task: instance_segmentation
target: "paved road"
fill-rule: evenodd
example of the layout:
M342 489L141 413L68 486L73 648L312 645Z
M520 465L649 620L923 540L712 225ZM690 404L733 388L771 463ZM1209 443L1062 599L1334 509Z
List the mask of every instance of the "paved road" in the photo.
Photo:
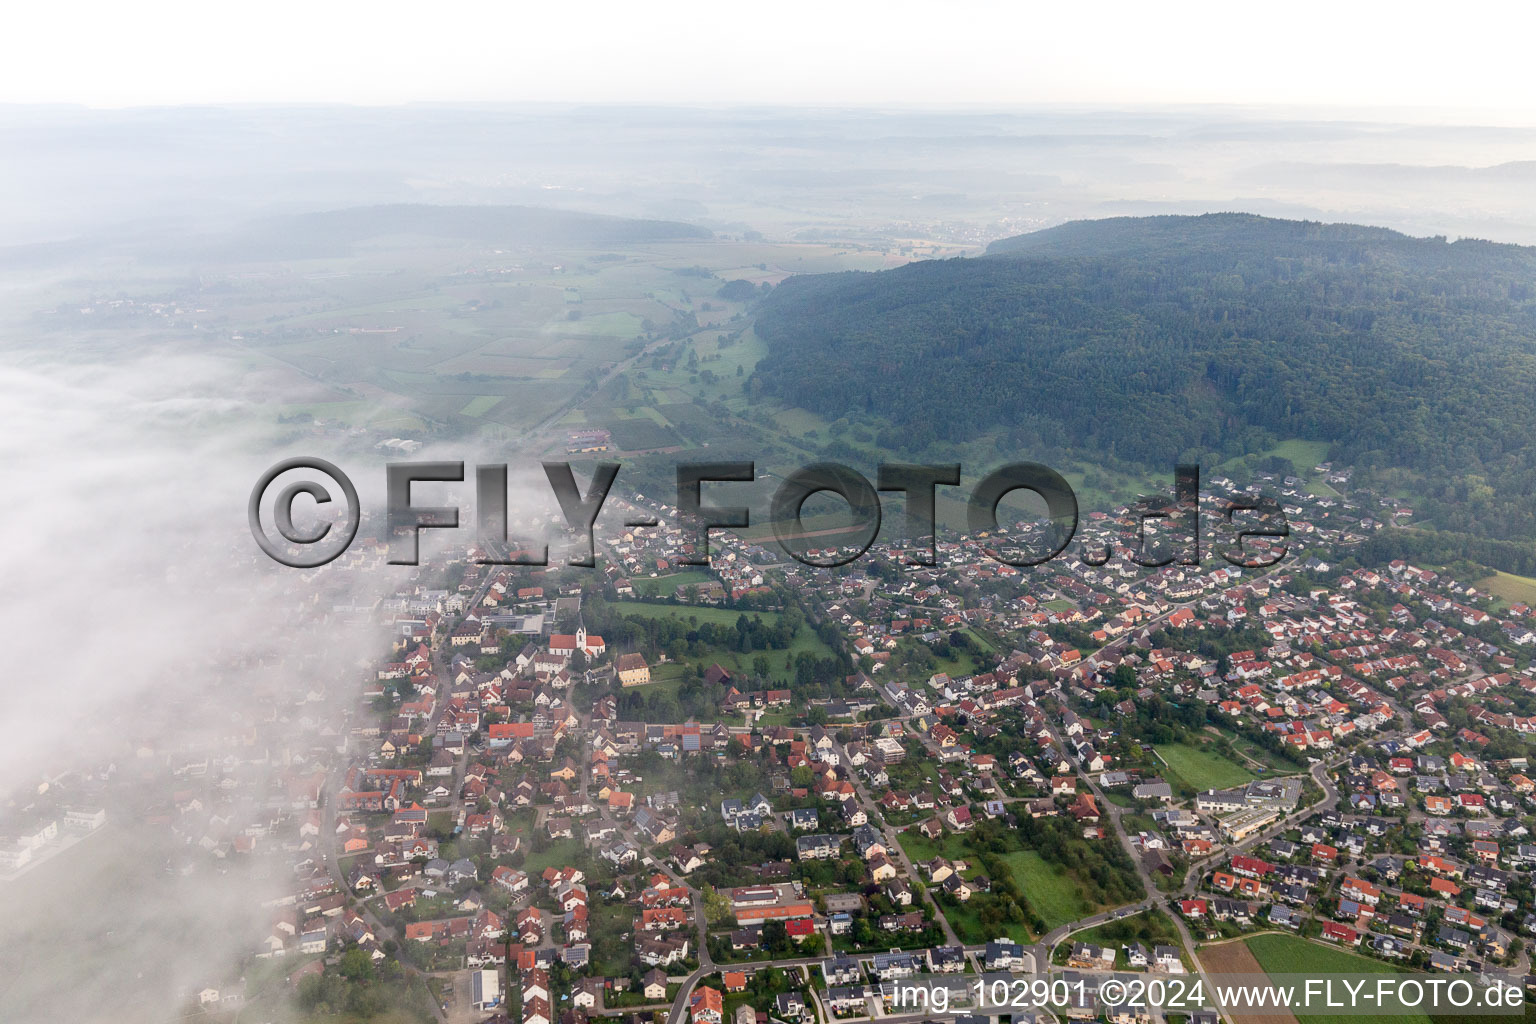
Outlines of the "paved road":
M833 742L841 764L846 767L857 797L869 818L871 824L878 822L889 856L898 862L907 878L915 880L919 878L912 863L899 842L897 831L888 824L879 812L879 808L857 771L850 766L846 749L834 737ZM925 889L922 897L932 907L934 914L944 933L947 945L960 945L958 937L931 893Z

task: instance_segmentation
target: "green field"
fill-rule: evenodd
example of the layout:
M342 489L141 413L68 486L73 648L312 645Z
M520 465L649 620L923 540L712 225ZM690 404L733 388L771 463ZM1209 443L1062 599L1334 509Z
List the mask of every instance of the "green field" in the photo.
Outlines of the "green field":
M1030 904L1044 921L1047 931L1097 911L1102 907L1087 899L1078 883L1063 868L1049 863L1033 850L1010 852L1002 856Z
M898 833L900 845L910 860L916 863L930 860L937 856L952 858L956 856L964 856L960 844L954 841L953 836L946 836L937 841L931 840L913 828Z
M473 417L479 417L490 411L502 398L498 395L480 395L472 399L459 410L462 415Z
M682 443L681 439L672 429L649 418L634 418L615 421L608 424L614 444L621 450L642 450L675 446Z
M1278 456L1289 460L1303 477L1313 475L1314 467L1326 460L1328 450L1330 446L1328 442L1297 439L1290 439L1277 444L1264 454Z
M242 333L237 349L255 369L302 375L319 396L337 400L324 418L409 435L428 430L483 432L492 437L525 429L570 407L586 423L611 426L617 444L630 451L718 441L730 430L721 422L726 406L706 410L701 403L724 402L738 414L751 408L740 384L766 351L743 318L749 305L717 296L721 284L736 278L771 284L788 274L885 266L885 254L818 244L737 243L721 239L685 244L659 241L603 253L560 246L545 247L531 264L499 266L500 276L465 279L458 247L412 237L392 240L355 255L286 262L284 285L265 281L238 289L226 306L231 326ZM592 388L600 375L615 370L626 380L622 399L608 387ZM800 448L795 431L774 430L775 443ZM667 351L623 366L648 344ZM704 267L706 275L678 275L679 268ZM384 392L387 400L358 400Z
M951 648L952 654L947 658L936 658L936 670L943 672L951 677L965 676L974 674L982 669L982 664L974 654Z
M761 616L767 621L777 618L777 612L745 611L707 606L696 606L656 602L626 600L613 605L613 609L619 614L626 616L638 616L646 618L680 618L686 622L695 621L700 624L711 623L734 626L741 614Z
M1290 934L1271 933L1249 937L1245 943L1267 973L1308 973L1315 974L1338 973L1401 973L1391 965L1354 954L1338 947L1325 946Z
M997 652L998 648L997 644L974 628L968 628L962 631L973 640L981 651L989 653L993 653Z
M998 937L1000 933L1020 943L1031 943L1036 937L1026 924L1013 922L1005 922L990 929L982 926L975 902L966 903L948 903L942 906L943 913L962 943L974 944L990 941Z
M632 930L634 911L623 903L598 902L592 905L589 928L593 943L594 966L599 973L612 976L627 972L631 947L629 941L619 938Z
M790 274L885 267L893 261L889 250L814 243L739 242L724 238L687 242L657 241L596 251L548 241L531 252L486 254L486 273L466 273L460 244L421 235L380 239L353 253L282 261L281 280L259 273L239 278L220 302L220 317L234 333L232 352L249 372L275 374L294 382L295 403L276 415L302 415L306 403L329 425L360 427L405 437L470 435L505 441L544 421L612 427L617 443L630 451L738 441L756 448L763 465L799 465L828 438L804 439L796 424L775 425L773 407L746 394L741 386L767 350L751 329L751 303L719 297L722 284L737 279L770 286ZM564 444L555 429L533 441L546 454L559 454ZM856 422L846 437L860 445L873 436ZM259 253L249 253L254 267L269 261Z
M685 665L674 662L653 666L649 683L630 689L634 692L642 692L646 694L664 694L676 698L680 691L684 681ZM700 722L713 722L719 720L717 711L707 709L697 717Z
M575 864L587 867L589 860L585 847L579 839L563 839L546 842L542 850L535 851L531 842L522 868L531 875L539 875L545 868L552 867L561 868Z
M1245 768L1212 752L1180 743L1160 745L1154 750L1167 767L1169 773L1176 776L1192 791L1233 787L1253 780L1255 776Z
M1400 969L1387 963L1356 955L1341 948L1328 947L1289 934L1265 934L1246 939L1246 945L1267 974L1388 974L1405 973ZM1360 1018L1352 1015L1307 1014L1298 1016L1299 1024L1347 1024ZM1421 1014L1392 1016L1394 1021L1406 1021L1410 1024L1429 1024L1431 1017Z
M1479 590L1488 592L1508 603L1523 603L1536 605L1536 579L1496 570L1495 575L1479 581L1475 584Z

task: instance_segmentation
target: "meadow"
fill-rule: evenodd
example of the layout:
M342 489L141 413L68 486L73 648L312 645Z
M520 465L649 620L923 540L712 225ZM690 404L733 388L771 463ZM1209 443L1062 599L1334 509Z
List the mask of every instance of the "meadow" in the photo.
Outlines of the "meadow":
M1157 745L1155 751L1166 767L1169 774L1175 776L1192 792L1233 787L1254 780L1254 775L1245 768L1211 751L1180 743Z

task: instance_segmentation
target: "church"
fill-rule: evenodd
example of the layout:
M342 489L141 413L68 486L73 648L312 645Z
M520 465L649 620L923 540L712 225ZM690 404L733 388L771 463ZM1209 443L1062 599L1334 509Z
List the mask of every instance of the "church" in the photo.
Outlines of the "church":
M605 654L606 647L603 637L587 634L583 624L578 624L575 634L551 634L549 642L549 650L551 654L568 661L577 650L581 650L589 661Z

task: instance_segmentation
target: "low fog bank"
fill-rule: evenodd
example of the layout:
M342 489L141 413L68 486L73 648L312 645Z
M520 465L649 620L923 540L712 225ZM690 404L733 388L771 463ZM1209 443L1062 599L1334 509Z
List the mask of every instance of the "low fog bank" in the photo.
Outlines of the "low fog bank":
M270 404L292 397L292 382L236 371L234 363L170 348L139 350L117 362L66 361L13 350L0 359L0 455L13 476L0 519L8 540L1 613L10 628L9 691L0 713L7 742L0 747L0 838L9 840L70 809L104 808L107 825L0 885L0 904L10 937L0 950L0 1018L10 1023L67 1019L159 1022L176 1018L205 985L239 992L259 944L286 911L275 903L301 886L295 864L322 871L317 840L296 840L311 795L343 766L364 680L372 676L391 645L380 602L431 572L379 563L305 571L279 567L259 551L247 527L246 501L260 473L283 456L314 455L334 459L355 479L365 514L362 545L383 509L385 455L338 452L273 433ZM418 486L416 504L461 504L462 531L424 534L424 563L462 552L473 539L473 468L464 484ZM555 508L543 478L514 467L511 486L514 521L522 522L521 501L547 515ZM411 458L509 462L507 450L421 450Z
M115 745L147 757L184 745L235 742L252 700L329 683L325 669L357 663L382 640L381 632L333 630L323 648L295 650L283 624L312 608L314 597L297 574L276 573L258 560L245 527L244 503L260 462L241 423L261 394L228 377L225 366L184 356L149 354L117 366L68 364L0 367L0 449L13 481L0 515L8 546L4 617L19 642L9 663L14 685L0 715L13 741L0 748L0 777L25 784L77 766L83 753L109 753Z
M12 477L0 518L8 541L2 615L10 634L7 698L0 707L6 743L0 745L0 835L14 836L70 807L101 807L107 826L0 887L8 934L0 960L0 1018L10 1022L75 1020L162 1021L177 1016L189 991L229 983L275 919L266 903L294 889L293 856L277 833L239 842L293 809L293 785L328 767L341 707L355 699L366 659L388 649L383 627L365 617L339 617L328 610L344 603L371 604L397 582L386 574L348 580L344 592L263 561L245 528L245 497L263 463L246 423L265 396L260 381L236 378L224 363L149 351L114 365L8 360L0 369L0 451Z

